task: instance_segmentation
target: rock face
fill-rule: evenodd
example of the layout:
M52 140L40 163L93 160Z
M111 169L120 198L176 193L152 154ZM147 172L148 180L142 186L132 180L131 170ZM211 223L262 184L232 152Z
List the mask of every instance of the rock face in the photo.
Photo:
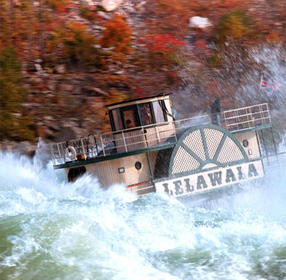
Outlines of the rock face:
M124 1L125 0L103 0L101 3L102 7L107 11L112 11L118 8Z
M54 69L54 72L58 74L62 74L66 73L66 69L64 64L59 64L61 65L57 65Z
M204 29L208 27L212 26L212 25L208 18L206 18L198 16L194 16L189 19L189 27L193 28L197 28Z
M6 152L14 152L19 154L23 154L28 156L33 157L35 153L37 146L27 141L20 142L10 141L2 141L0 144L0 150L5 153Z

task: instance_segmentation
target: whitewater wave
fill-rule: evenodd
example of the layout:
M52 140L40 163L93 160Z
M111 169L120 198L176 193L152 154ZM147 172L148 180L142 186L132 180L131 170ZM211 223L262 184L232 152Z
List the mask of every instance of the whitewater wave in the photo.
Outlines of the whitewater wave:
M266 177L263 184L258 186L245 185L248 191L223 198L202 207L191 208L186 204L165 194L152 194L142 197L138 197L127 191L123 185L115 185L106 190L101 189L97 179L87 175L72 183L66 183L63 171L53 170L51 162L39 169L34 160L11 153L5 153L0 156L0 224L1 231L0 240L0 279L75 279L158 280L222 279L234 280L241 279L284 279L286 275L286 245L285 192L285 175L272 174Z

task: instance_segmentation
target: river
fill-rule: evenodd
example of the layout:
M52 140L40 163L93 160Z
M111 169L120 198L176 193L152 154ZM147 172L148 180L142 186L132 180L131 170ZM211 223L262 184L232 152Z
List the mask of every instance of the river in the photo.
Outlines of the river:
M0 153L0 279L37 280L158 280L224 279L229 280L286 280L286 174L276 169L258 184L247 184L243 186L247 191L231 195L195 208L164 194L153 194L139 198L125 190L123 185L115 185L107 190L102 190L96 179L86 176L74 183L66 183L62 171L54 171L51 164L44 168L36 161L10 153Z

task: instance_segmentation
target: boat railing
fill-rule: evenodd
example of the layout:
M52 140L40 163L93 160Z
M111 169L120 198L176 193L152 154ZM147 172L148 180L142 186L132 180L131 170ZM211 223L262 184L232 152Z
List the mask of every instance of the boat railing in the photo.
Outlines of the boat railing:
M54 165L59 165L78 160L96 158L148 148L158 146L162 146L170 144L175 144L177 141L177 135L191 127L211 123L212 119L211 115L202 115L195 117L183 119L170 122L165 122L129 129L121 130L103 134L90 134L86 137L82 137L78 139L52 144L51 147L52 156ZM262 125L271 123L270 113L267 103L222 112L219 116L221 126L232 132L243 131L247 129L256 128Z
M227 130L233 132L243 131L244 130L254 128L265 125L271 124L271 120L269 108L267 103L263 103L258 105L250 106L237 109L224 111L222 114L222 126Z
M149 148L147 147L163 144L167 144L176 143L177 140L174 128L169 127L163 130L156 130L152 131L148 130L148 126L138 128L119 131L97 135L96 133L82 138L54 144L51 145L51 150L53 158L53 164L58 165L77 160L94 158L99 157L103 157L124 152L128 152L136 150L140 150L140 148ZM169 137L170 133L174 136ZM158 125L163 126L163 123Z

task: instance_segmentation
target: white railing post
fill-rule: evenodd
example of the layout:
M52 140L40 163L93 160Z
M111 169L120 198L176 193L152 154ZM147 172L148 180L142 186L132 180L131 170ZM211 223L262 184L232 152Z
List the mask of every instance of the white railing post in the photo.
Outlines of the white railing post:
M143 144L144 148L145 148L149 146L148 144L148 140L146 135L147 132L148 131L143 128L145 127L141 127L141 135L142 137L143 136L143 140L144 146ZM141 140L142 138L140 136ZM146 133L145 132L146 130Z
M51 149L51 152L53 164L54 166L56 164L56 160L54 151L53 144L50 145Z
M248 108L247 111L247 117L248 125L249 129L251 127L253 127L252 120L252 113L251 108Z
M123 130L121 133L123 142L125 148L125 152L127 152L128 151L125 138Z
M102 136L100 133L100 139L102 147L103 154L105 157L106 153L105 155L105 149Z
M158 126L155 127L157 139L158 144L160 144L161 140L160 138L160 134L159 131Z
M62 158L59 145L61 144L59 143L58 142L57 146L59 154L59 157L61 161L61 163L64 163L66 161L64 160L66 159Z

